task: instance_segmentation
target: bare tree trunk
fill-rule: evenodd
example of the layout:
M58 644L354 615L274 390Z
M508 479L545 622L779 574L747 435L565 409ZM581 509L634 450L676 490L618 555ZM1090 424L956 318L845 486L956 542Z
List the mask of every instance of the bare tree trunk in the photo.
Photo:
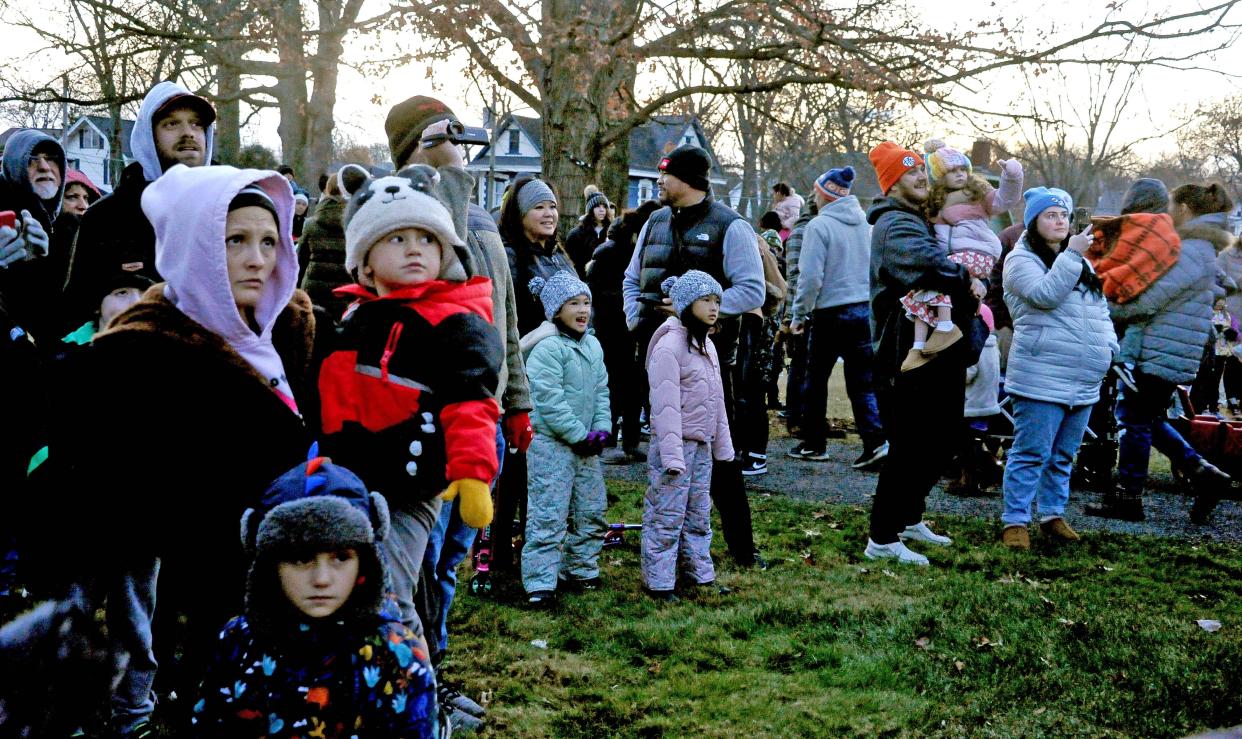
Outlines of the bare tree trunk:
M307 70L302 35L303 27L299 0L281 0L280 9L272 20L279 58L276 85L276 93L280 115L278 131L281 141L283 162L291 166L298 176L303 176L306 157Z
M217 100L215 104L217 116L214 143L214 157L223 164L237 164L241 147L240 140L240 102L241 80L239 72L233 67L222 63L217 69Z

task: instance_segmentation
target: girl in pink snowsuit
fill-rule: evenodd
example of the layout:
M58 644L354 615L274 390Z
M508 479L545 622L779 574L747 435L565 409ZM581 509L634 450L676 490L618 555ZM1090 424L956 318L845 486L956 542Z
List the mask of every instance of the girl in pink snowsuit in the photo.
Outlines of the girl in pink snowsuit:
M734 458L724 400L720 363L715 347L706 336L719 317L722 288L716 280L702 271L690 270L679 278L669 277L662 286L671 299L677 317L670 317L655 331L646 355L650 392L652 438L649 447L649 487L644 498L641 560L644 589L655 598L667 601L677 600L674 591L679 572L692 586L714 585L715 573L709 550L712 534L710 524L712 459L726 461Z

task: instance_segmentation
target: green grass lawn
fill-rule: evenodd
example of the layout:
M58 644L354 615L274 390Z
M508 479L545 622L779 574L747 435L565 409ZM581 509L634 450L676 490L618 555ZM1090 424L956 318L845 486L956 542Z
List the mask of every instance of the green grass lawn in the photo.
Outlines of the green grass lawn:
M720 582L734 589L731 595L702 594L672 605L657 604L639 593L637 535L602 555L604 591L564 597L554 612L530 612L504 596L484 600L462 589L452 614L451 675L472 695L491 694L487 736L1173 736L1242 723L1242 556L1238 548L1089 532L1079 545L1055 548L1037 538L1031 553L1011 553L998 544L995 523L943 517L936 524L956 539L949 549L922 548L933 560L928 569L862 561L867 513L859 508L807 505L774 497L753 497L756 535L774 565L768 573L737 571L725 563L722 542L714 548ZM639 521L642 487L610 481L610 520ZM1216 634L1200 629L1197 619L1217 619L1224 625Z

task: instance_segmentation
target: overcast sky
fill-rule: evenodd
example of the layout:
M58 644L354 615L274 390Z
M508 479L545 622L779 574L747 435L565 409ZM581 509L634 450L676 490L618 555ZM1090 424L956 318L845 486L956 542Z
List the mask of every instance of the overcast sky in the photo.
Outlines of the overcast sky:
M342 67L336 113L340 135L362 145L384 141L383 121L389 106L409 96L420 94L436 95L450 104L465 123L478 124L484 100L477 90L467 90L463 81L453 77L460 64L443 64L444 76L437 85L427 78L427 64L415 63L380 76L364 76L350 67ZM1127 108L1124 127L1118 132L1123 139L1136 139L1170 127L1174 118L1202 102L1237 92L1237 83L1207 71L1181 71L1146 69L1137 97ZM1108 0L1042 0L1038 3L1001 0L1007 24L1023 33L1046 29L1058 34L1074 34L1090 27L1107 12ZM965 28L977 26L981 11L998 12L988 0L949 3L942 0L908 0L908 5L922 15L930 28ZM1017 99L1023 88L1020 73L1009 71L971 84L978 93L958 93L966 103L993 110ZM255 117L242 133L243 143L258 142L278 149L275 111L267 111ZM973 134L968 123L943 121L944 135L966 147ZM35 46L35 39L18 37L18 30L5 30L6 53ZM1087 97L1089 89L1085 80L1072 74L1065 90ZM353 42L345 54L352 63L365 63L366 52L361 43ZM1145 14L1168 3L1130 0L1129 8ZM1169 148L1174 142L1170 138L1147 145L1145 154ZM1200 0L1176 0L1174 5L1181 13L1199 4ZM1204 42L1199 40L1184 42L1183 48L1191 48ZM39 65L41 71L58 65L54 62ZM1210 67L1223 62L1209 59L1202 63ZM1052 95L1054 91L1042 91L1039 95Z

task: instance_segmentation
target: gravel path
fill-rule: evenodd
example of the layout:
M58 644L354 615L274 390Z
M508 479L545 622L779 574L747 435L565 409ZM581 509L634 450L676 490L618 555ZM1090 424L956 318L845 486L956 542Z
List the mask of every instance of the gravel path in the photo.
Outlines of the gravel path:
M785 496L797 500L869 506L877 474L852 470L850 465L862 448L856 437L827 442L831 460L818 462L790 459L786 454L794 445L794 439L774 434L768 449L768 474L747 478L747 490ZM1197 526L1189 522L1188 513L1192 498L1178 493L1178 484L1169 473L1155 473L1149 480L1149 489L1144 499L1147 520L1139 524L1085 516L1082 511L1084 503L1096 500L1093 492L1073 491L1066 517L1075 528L1191 539L1214 539L1242 544L1242 503L1236 500L1221 501L1209 525ZM998 536L1001 505L998 491L990 497L970 498L945 494L942 481L927 498L928 511L996 520ZM619 466L604 465L605 478L646 482L646 463Z

